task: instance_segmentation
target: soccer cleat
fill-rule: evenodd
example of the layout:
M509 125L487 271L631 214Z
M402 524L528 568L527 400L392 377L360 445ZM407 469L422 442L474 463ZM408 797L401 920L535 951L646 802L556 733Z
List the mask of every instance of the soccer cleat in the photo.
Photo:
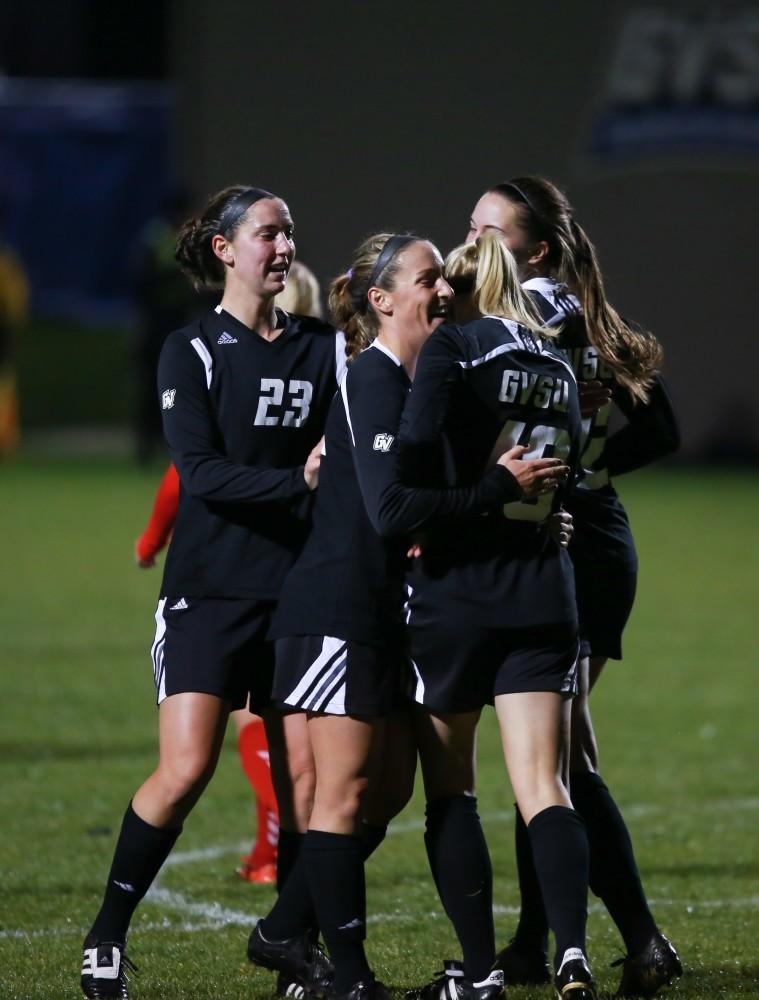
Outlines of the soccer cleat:
M596 986L584 955L580 948L573 948L566 951L554 982L557 997L561 1000L597 1000Z
M84 996L92 1000L105 1000L105 998L117 998L117 1000L128 1000L128 984L125 970L138 971L134 965L125 954L125 944L118 942L98 942L89 934L83 944L83 960L80 983Z
M281 973L293 983L301 984L305 992L317 996L324 996L332 984L334 969L328 957L318 945L311 942L306 934L278 941L267 941L262 934L259 920L249 936L247 952L250 962L255 965Z
M503 971L505 985L539 985L551 983L551 971L546 952L538 947L522 950L517 945L514 938L498 954L494 963L494 968Z
M244 880L250 883L257 884L272 884L276 883L277 875L276 863L266 863L257 867L253 867L249 860L249 855L242 858L243 864L236 871L237 875Z
M330 993L329 1000L391 1000L391 995L388 989L384 984L372 977L372 978L355 983L350 990L342 994Z
M280 972L277 977L276 988L276 996L293 1000L308 1000L312 995L308 993L300 981L296 980Z
M622 964L622 976L616 996L621 998L642 997L653 997L661 987L668 985L674 978L682 975L682 966L678 955L673 945L663 934L657 932L637 955L624 957L611 964L615 966Z
M504 977L501 969L495 969L484 981L476 983L465 976L463 964L457 961L447 960L441 973L436 974L436 978L424 986L406 991L406 1000L498 1000L504 996Z

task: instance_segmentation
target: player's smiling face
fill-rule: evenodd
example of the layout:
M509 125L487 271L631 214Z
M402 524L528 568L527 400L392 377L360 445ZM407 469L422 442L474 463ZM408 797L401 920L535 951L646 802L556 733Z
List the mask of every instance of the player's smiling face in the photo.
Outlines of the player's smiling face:
M287 205L279 199L261 199L251 206L229 245L236 280L242 281L252 293L266 297L275 296L284 289L290 267L295 256L294 227Z
M509 200L496 192L489 192L481 197L474 208L470 221L466 242L471 243L485 233L491 233L499 237L513 254L522 273L533 251L527 234L519 222L518 208Z
M427 241L419 241L409 245L399 253L399 267L394 277L394 287L391 293L393 318L401 322L404 332L415 335L428 335L446 320L452 291L443 275L443 261L437 249Z

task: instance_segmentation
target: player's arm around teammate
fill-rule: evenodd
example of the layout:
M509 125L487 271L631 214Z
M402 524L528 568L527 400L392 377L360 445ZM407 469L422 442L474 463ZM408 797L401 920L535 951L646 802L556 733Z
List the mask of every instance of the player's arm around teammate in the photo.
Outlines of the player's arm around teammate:
M677 449L680 435L672 404L659 373L663 354L656 339L623 320L608 302L595 248L577 221L566 195L544 177L519 177L488 189L476 203L470 222L469 239L491 231L505 242L517 259L522 280L548 324L562 327L560 339L579 379L592 379L607 387L629 423L607 439L611 400L584 420L582 465L586 473L568 499L567 506L574 518L575 532L570 551L574 565L582 647L579 694L572 708L571 799L586 822L591 850L591 888L605 903L628 948L620 987L623 995L650 995L681 972L680 962L671 944L659 931L645 897L626 824L598 771L598 752L588 698L608 658L622 659L621 637L633 604L637 577L637 555L625 510L610 481L612 476L641 467ZM545 920L535 884L525 832L517 817L517 855L523 892L522 913L514 940L499 956L509 981L526 983L542 981Z
M337 386L335 330L319 322L295 319L275 309L273 299L283 289L294 253L293 224L287 205L275 195L253 187L233 187L212 197L200 217L189 220L178 234L177 259L198 284L224 287L220 305L195 323L168 336L159 365L158 384L165 436L182 484L179 509L164 573L153 658L159 713L159 759L157 767L136 792L124 816L103 903L85 943L81 984L86 997L127 996L123 949L132 914L168 856L185 819L214 773L230 711L247 704L258 710L269 702L274 649L265 637L281 583L307 533L311 491L317 486L322 431L327 408Z

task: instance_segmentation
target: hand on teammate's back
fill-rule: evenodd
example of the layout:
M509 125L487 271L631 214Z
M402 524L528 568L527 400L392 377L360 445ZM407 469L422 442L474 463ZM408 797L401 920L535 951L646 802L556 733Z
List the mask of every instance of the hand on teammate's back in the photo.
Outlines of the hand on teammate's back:
M524 460L522 456L528 448L524 446L516 445L500 456L496 463L503 466L515 477L525 499L530 499L555 489L566 480L569 470L568 466L563 464L556 458L545 458Z
M596 380L578 382L581 417L589 417L595 415L601 408L611 402L612 396L611 390L601 382Z

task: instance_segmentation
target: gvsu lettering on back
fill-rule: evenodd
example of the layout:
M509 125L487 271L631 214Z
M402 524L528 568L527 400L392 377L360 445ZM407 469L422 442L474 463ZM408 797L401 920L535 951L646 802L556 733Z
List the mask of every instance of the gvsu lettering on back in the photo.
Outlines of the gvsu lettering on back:
M498 401L511 403L516 402L522 405L531 405L539 409L551 409L564 412L568 409L569 395L569 385L566 380L547 375L540 375L523 371L505 370L503 376Z

